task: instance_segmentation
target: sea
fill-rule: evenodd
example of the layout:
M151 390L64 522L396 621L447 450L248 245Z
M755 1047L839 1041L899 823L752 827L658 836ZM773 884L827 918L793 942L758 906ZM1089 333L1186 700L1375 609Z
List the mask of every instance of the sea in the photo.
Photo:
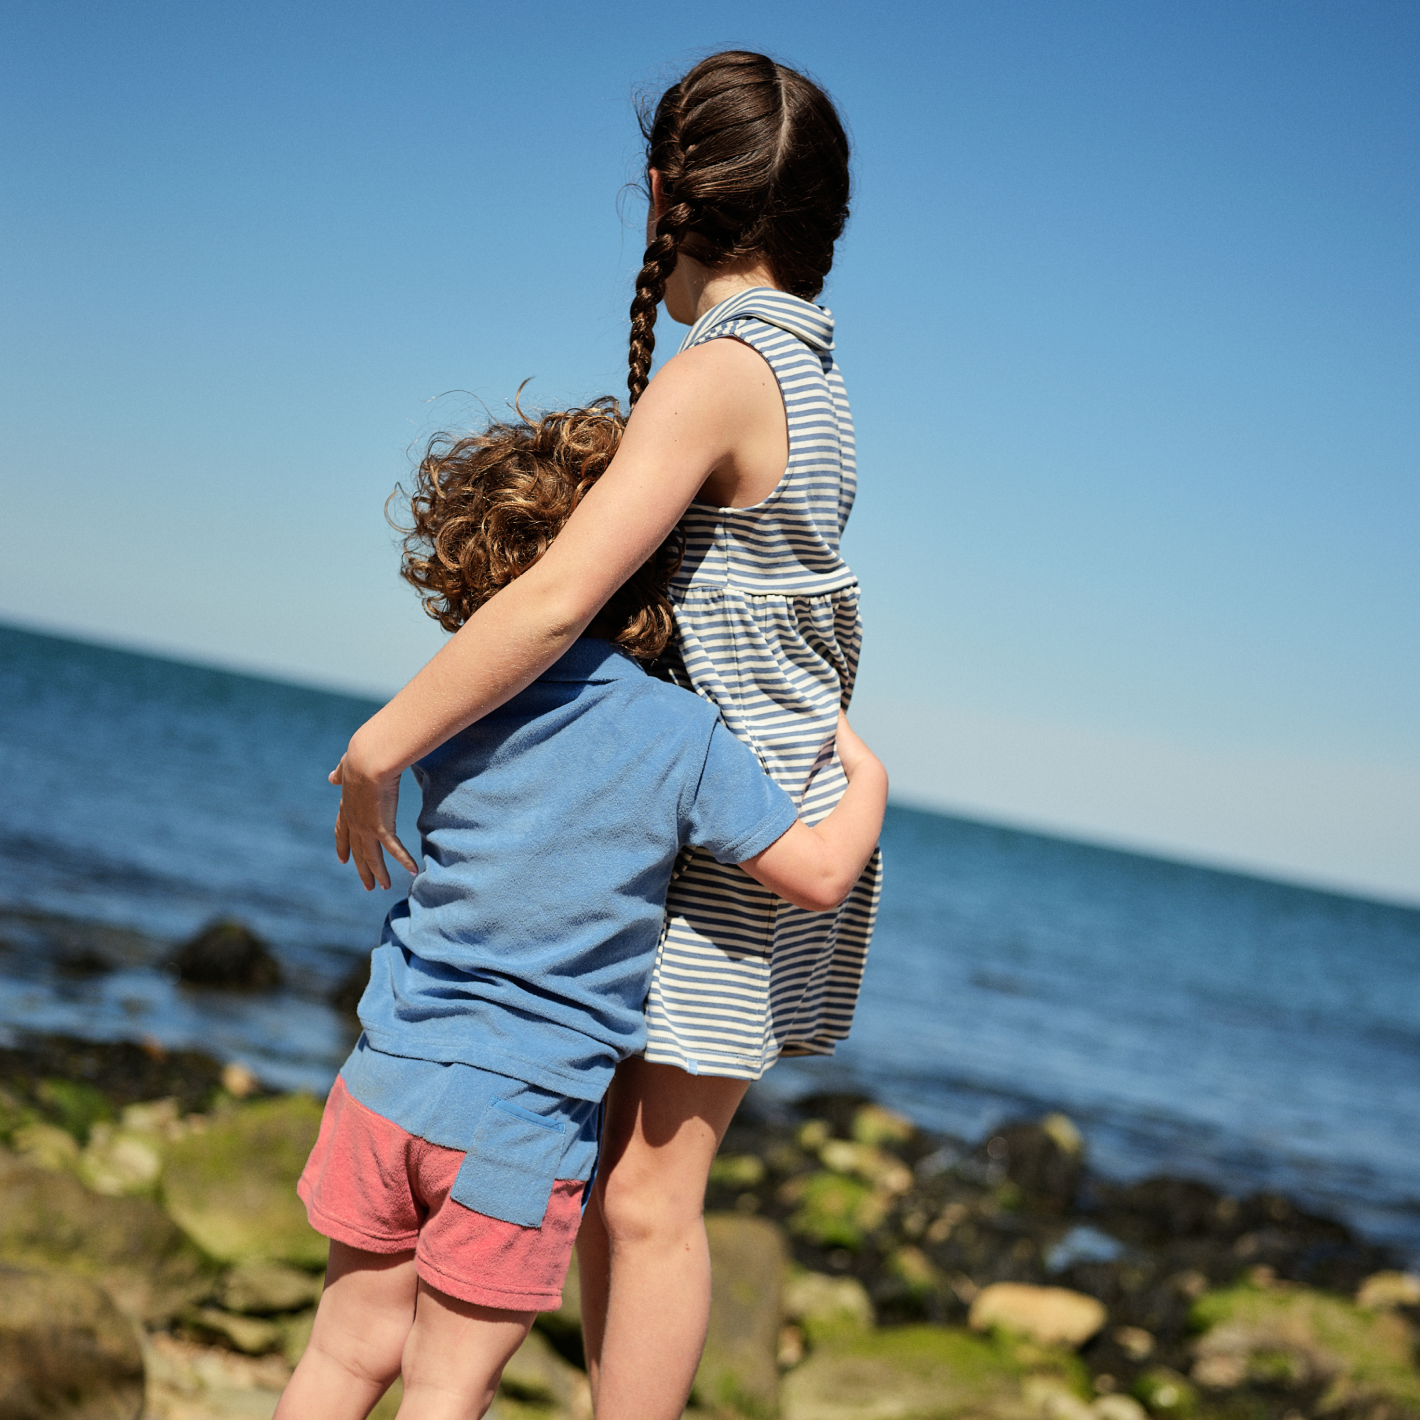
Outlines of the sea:
M1198 1178L1234 1193L1279 1190L1420 1262L1420 910L895 806L884 825L884 899L852 1035L832 1059L781 1062L755 1090L768 1107L821 1090L860 1091L910 1115L922 1126L973 1141L1000 1122L1063 1109L1083 1130L1094 1170L1122 1181L1159 1173ZM351 1044L350 1028L327 997L377 939L384 914L409 882L401 873L391 893L367 893L332 849L337 792L325 781L353 730L378 707L371 700L0 626L0 1041L38 1031L196 1047L246 1063L272 1086L325 1092ZM219 917L238 917L271 944L285 975L279 991L250 996L182 986L169 965L174 945ZM53 930L59 918L101 926L102 962L74 955L81 932ZM415 849L418 790L406 775L399 833Z

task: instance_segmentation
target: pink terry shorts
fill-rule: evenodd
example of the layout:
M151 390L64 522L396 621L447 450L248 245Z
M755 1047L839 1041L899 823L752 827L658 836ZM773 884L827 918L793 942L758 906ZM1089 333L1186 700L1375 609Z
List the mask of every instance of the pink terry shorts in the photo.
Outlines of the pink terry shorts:
M297 1186L312 1226L323 1235L363 1250L381 1253L414 1251L417 1274L433 1288L467 1302L512 1311L557 1310L580 1220L584 1182L556 1179L541 1227L524 1227L479 1213L448 1197L466 1153L423 1141L358 1102L338 1076L324 1110L319 1137Z

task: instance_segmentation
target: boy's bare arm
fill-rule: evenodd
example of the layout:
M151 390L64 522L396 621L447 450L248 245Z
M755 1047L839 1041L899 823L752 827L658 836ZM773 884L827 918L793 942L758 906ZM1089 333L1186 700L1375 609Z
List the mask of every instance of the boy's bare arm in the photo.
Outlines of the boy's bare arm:
M850 783L833 811L817 826L798 821L767 849L740 865L748 874L793 904L812 912L830 911L841 903L857 881L879 840L889 784L886 771L840 713L837 738L839 756Z

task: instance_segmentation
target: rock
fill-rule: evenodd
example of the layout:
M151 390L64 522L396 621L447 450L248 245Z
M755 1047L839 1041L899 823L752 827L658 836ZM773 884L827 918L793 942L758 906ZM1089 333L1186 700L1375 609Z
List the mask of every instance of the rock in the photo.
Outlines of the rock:
M331 993L328 999L333 1007L342 1014L352 1019L356 1018L358 1005L368 985L371 971L371 954L366 952L354 963L346 975Z
M777 1358L786 1249L779 1226L761 1218L711 1213L705 1219L712 1265L712 1292L708 1334L693 1389L701 1405L751 1416L775 1414L779 1380Z
M811 1346L820 1347L840 1334L861 1332L872 1327L875 1321L873 1304L864 1286L855 1278L830 1276L826 1274L796 1269L786 1280L783 1293L783 1310L785 1317L800 1326Z
M1155 1176L1121 1189L1104 1188L1106 1207L1101 1216L1101 1226L1110 1233L1117 1233L1129 1241L1153 1246L1173 1240L1237 1232L1238 1203L1206 1185L1189 1180Z
M1104 1306L1096 1299L1068 1289L1015 1283L996 1283L982 1289L971 1303L969 1325L979 1331L998 1328L1024 1336L1043 1344L1063 1344L1077 1348L1103 1328L1107 1315Z
M277 1322L282 1334L282 1354L292 1367L297 1364L308 1346L317 1309L313 1307L299 1313L279 1318Z
M56 1267L100 1281L124 1312L150 1324L161 1324L208 1293L214 1280L212 1271L193 1244L153 1201L143 1198L108 1198L89 1192L74 1177L42 1171L0 1151L0 1260L20 1266Z
M1113 1339L1128 1358L1136 1363L1144 1361L1153 1353L1156 1343L1154 1336L1148 1331L1140 1327L1126 1325L1115 1328L1112 1334Z
M561 1306L555 1311L540 1313L534 1323L535 1328L547 1337L554 1349L573 1365L585 1369L585 1356L581 1328L581 1306L578 1257L574 1250L563 1286Z
M1395 1271L1383 1271L1372 1275L1363 1281L1356 1295L1357 1306L1369 1309L1385 1309L1401 1306L1420 1306L1420 1277L1413 1274Z
M246 1099L259 1089L259 1080L255 1073L242 1061L231 1061L222 1068L221 1080L223 1089L236 1100Z
M138 1420L144 1405L144 1366L135 1332L105 1292L93 1282L69 1273L0 1267L0 1414L7 1420Z
M764 1161L754 1154L730 1154L717 1156L712 1163L710 1173L710 1182L729 1188L755 1188L765 1179L766 1167Z
M323 1288L323 1277L260 1258L252 1258L239 1263L226 1274L217 1292L217 1300L227 1311L259 1316L303 1310L317 1303Z
M918 1325L873 1330L842 1338L813 1354L783 1379L780 1420L932 1420L959 1415L989 1415L1002 1420L1024 1420L1033 1412L1021 1394L1022 1363L1005 1344L950 1327Z
M233 1349L249 1355L262 1355L282 1350L285 1338L282 1328L273 1322L230 1312L214 1307L202 1307L184 1315L182 1320L186 1327L205 1336L215 1337Z
M818 1247L860 1250L869 1234L882 1224L887 1214L889 1200L868 1184L856 1178L826 1170L791 1179L780 1189L781 1202L799 1204L787 1222L790 1230Z
M1055 1214L1066 1212L1073 1204L1083 1170L1084 1148L1077 1130L1064 1115L1050 1115L1041 1123L1015 1122L998 1129L978 1152L976 1162L988 1182L1003 1175L1020 1190L1025 1202L1035 1210Z
M544 1335L533 1329L504 1368L499 1389L502 1394L516 1401L539 1406L554 1406L564 1411L577 1410L590 1414L590 1394L586 1376L558 1355Z
M163 1189L168 1213L206 1253L222 1262L233 1263L252 1258L265 1258L312 1270L324 1267L328 1241L310 1227L294 1188L317 1136L322 1110L320 1104L309 1096L293 1095L236 1107L214 1119L207 1129L172 1144L164 1170Z
M166 1049L156 1042L94 1042L54 1036L28 1036L17 1049L0 1047L0 1083L61 1125L71 1122L61 1117L52 1091L59 1082L84 1085L89 1093L83 1099L70 1095L70 1105L80 1104L94 1119L109 1117L115 1108L172 1097L180 1114L205 1107L220 1082L221 1064L199 1051ZM72 1132L87 1137L88 1123Z
M253 1358L224 1346L216 1346L159 1332L144 1338L144 1358L148 1380L146 1420L270 1420L293 1367L277 1353Z
M280 967L264 942L237 920L226 919L211 924L179 948L172 961L181 980L190 984L226 989L263 990L278 986L281 978Z
M81 1153L79 1145L71 1134L58 1126L41 1123L34 1123L17 1129L12 1137L16 1152L29 1163L41 1169L60 1172L77 1170Z
M870 1104L862 1107L854 1114L850 1128L853 1140L860 1144L875 1148L901 1145L911 1140L916 1132L914 1124L905 1116L876 1104Z
M1096 1420L1095 1413L1089 1404L1059 1379L1051 1377L1030 1377L1022 1384L1022 1397L1029 1408L1042 1420Z
M150 1133L116 1128L107 1122L94 1125L89 1143L78 1161L77 1173L87 1187L98 1193L110 1196L151 1193L155 1190L162 1168L162 1145L158 1138Z
M1274 1389L1321 1390L1320 1411L1345 1409L1410 1414L1420 1412L1420 1372L1414 1367L1415 1332L1402 1316L1394 1311L1366 1309L1341 1298L1286 1283L1262 1288L1244 1285L1209 1293L1195 1303L1189 1322L1203 1333L1194 1348L1193 1379L1207 1388L1226 1389L1246 1383Z
M1196 1411L1198 1403L1197 1393L1187 1380L1177 1373L1164 1367L1154 1367L1142 1374L1133 1387L1133 1394L1152 1414L1169 1418L1190 1416Z
M1131 1396L1120 1394L1107 1394L1096 1399L1089 1408L1097 1420L1146 1420L1146 1413L1140 1402Z
M874 1186L877 1191L892 1197L906 1192L912 1187L913 1175L903 1162L891 1154L874 1146L831 1138L823 1144L818 1153L825 1167L835 1172L855 1175Z

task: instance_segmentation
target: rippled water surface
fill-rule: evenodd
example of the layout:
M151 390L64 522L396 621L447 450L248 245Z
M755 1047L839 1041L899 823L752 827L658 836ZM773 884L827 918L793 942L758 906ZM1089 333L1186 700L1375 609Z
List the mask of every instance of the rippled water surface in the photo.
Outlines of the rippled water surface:
M1420 912L919 812L894 808L887 823L885 900L853 1036L834 1061L785 1062L766 1078L765 1090L783 1095L829 1086L865 1089L934 1127L972 1137L1002 1118L1063 1107L1083 1126L1097 1166L1121 1177L1162 1170L1207 1178L1239 1191L1272 1186L1336 1212L1420 1256ZM349 1045L345 1027L323 998L376 936L390 897L366 894L334 857L330 833L337 793L323 779L372 703L0 627L0 1026L189 1044L250 1062L275 1084L325 1088ZM271 941L284 966L287 987L268 997L244 998L174 986L163 968L173 943L218 915L238 915ZM42 913L107 923L101 971ZM407 783L400 833L412 847L415 790Z

